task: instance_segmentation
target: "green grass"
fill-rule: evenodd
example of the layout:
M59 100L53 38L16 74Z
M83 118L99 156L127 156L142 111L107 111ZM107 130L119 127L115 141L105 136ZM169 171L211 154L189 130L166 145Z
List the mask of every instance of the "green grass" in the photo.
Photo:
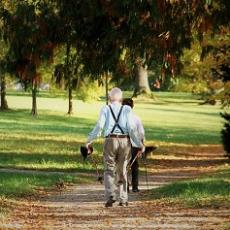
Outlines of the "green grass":
M229 230L230 228L230 221L226 223L225 223L223 227L223 230Z
M102 102L86 103L74 100L75 115L70 117L66 115L67 101L60 98L38 98L39 117L34 118L29 114L29 110L31 103L31 98L24 96L9 96L8 101L9 105L13 110L0 113L0 167L5 167L28 168L46 170L75 171L81 171L92 170L92 165L88 163L84 163L80 156L79 149L80 145L84 144L90 131L93 127L97 119L99 111L103 104ZM196 100L190 96L185 94L181 95L169 93L165 95L161 93L158 97L158 101L150 100L140 102L138 99L134 110L142 118L146 131L146 137L148 142L164 143L195 144L220 144L220 139L221 119L219 116L219 106L201 106L197 105L197 101L188 104L186 100ZM94 157L98 158L98 161L102 162L101 154L102 150L101 139L95 146L95 153ZM165 100L171 100L179 97L178 102L166 102ZM182 99L184 104L179 103Z
M7 214L14 208L10 204L9 199L11 200L36 195L39 190L41 190L53 188L57 191L56 183L63 182L66 184L75 183L80 183L91 182L93 178L88 175L80 174L76 175L68 174L54 174L50 175L46 174L21 173L13 173L1 172L0 175L0 220L6 218Z
M188 206L193 207L213 207L217 208L221 206L226 206L230 207L230 168L228 167L227 169L219 171L211 175L205 176L192 180L187 180L173 183L156 189L152 190L151 195L153 199L161 199L166 200L170 202L182 203Z
M18 173L11 173L1 172L0 177L0 192L1 196L5 196L6 197L11 198L34 194L38 189L45 188L49 188L50 186L54 186L57 182L61 181L65 181L67 183L77 183L88 182L90 181L89 176L86 176L81 174L77 175L63 174L62 175L54 174L50 175L46 174L38 175L40 174L32 174L24 173L26 174Z
M1 143L0 148L0 167L28 168L48 170L51 171L55 170L64 171L86 171L92 169L92 165L87 162L83 162L79 152L80 145L84 144L86 140L86 135L94 124L83 118L69 117L64 115L42 111L38 118L33 118L24 110L18 110L16 111L9 111L1 114L0 122L1 126L0 131L1 129L0 139ZM94 146L96 154L93 156L97 158L97 149L100 149L98 144Z
M35 118L30 116L31 98L23 93L15 94L12 92L7 98L11 110L4 112L0 112L0 167L9 168L13 168L34 169L47 171L80 172L92 173L94 169L93 165L89 162L83 162L80 155L79 150L80 145L84 144L90 131L96 122L100 108L104 105L104 102L84 103L79 100L74 100L74 116L66 116L68 101L60 97L53 98L41 93L38 99L38 109L39 115ZM199 106L197 98L189 94L167 93L156 93L156 101L148 98L137 99L134 111L139 115L142 120L146 130L147 143L153 142L158 143L169 144L174 143L194 145L199 144L220 144L220 130L222 126L221 119L219 115L220 110L219 106ZM15 178L20 177L20 182L25 183L27 176L1 173L1 181L5 178L3 188L7 191L13 191L17 191L17 183ZM94 158L96 158L102 169L102 138L94 144L95 149ZM31 186L38 184L39 186L40 177L31 175L29 179ZM49 185L49 177L45 177L45 184ZM0 189L0 194L7 194L4 190ZM27 191L28 187L24 186L18 186ZM16 183L10 182L11 178ZM131 92L125 92L127 96Z

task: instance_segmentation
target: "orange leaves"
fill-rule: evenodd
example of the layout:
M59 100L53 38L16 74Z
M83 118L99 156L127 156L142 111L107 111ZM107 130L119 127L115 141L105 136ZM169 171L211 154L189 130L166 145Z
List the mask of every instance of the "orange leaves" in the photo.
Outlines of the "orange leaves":
M177 62L176 63L176 58L173 54L167 53L164 58L164 62L162 67L161 72L162 81L164 82L166 74L166 72L169 72L173 78L174 76L176 64Z
M163 50L167 50L168 49L173 45L171 37L170 31L164 31L166 32L162 32L159 36L158 34L160 48L161 46Z

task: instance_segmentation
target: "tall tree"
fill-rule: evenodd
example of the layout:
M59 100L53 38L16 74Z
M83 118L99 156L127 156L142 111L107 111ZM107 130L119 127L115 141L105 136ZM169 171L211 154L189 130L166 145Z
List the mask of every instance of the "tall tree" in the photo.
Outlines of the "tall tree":
M125 1L121 0L113 1L102 0L84 1L79 0L66 2L62 0L57 0L59 8L68 12L69 17L73 18L74 27L78 36L80 42L83 60L85 68L94 75L102 75L108 71L114 73L120 56L124 49L129 49L131 53L132 67L133 70L136 64L136 76L141 79L136 81L137 85L135 94L139 93L138 91L149 91L148 83L144 66L151 66L152 60L161 62L169 59L169 56L175 59L181 54L184 47L189 47L191 40L191 32L194 18L193 16L199 6L203 10L203 5L192 0L193 4L185 1L167 1L129 0ZM174 66L170 66L170 71L174 73ZM136 59L142 59L142 62L137 62ZM140 84L144 85L145 90Z
M0 109L3 110L7 110L8 108L8 104L6 98L6 85L5 74L1 72L0 73L0 80L1 96L1 102Z
M1 96L0 97L1 101L0 108L2 110L7 110L8 108L8 104L6 98L6 84L5 67L4 56L7 51L6 47L3 41L0 41L0 72L0 92Z
M8 106L6 98L6 84L5 73L4 69L5 69L4 57L7 51L7 47L3 39L3 33L2 33L4 25L4 22L1 16L0 19L0 91L1 97L0 95L1 101L0 109L3 110L9 109L8 108ZM3 8L3 2L1 2L0 5L0 15L1 15Z
M55 66L54 75L54 80L56 84L60 88L65 88L68 92L68 114L72 114L73 112L73 101L72 103L73 95L73 90L78 88L82 75L81 70L82 72L82 65L79 57L76 51L77 50L73 48L71 49L69 42L66 43L65 52L65 56L64 63L61 63Z
M55 71L55 78L57 85L61 81L65 81L65 87L68 92L68 114L73 114L73 104L72 100L73 96L73 90L76 88L81 76L80 72L82 71L81 54L84 49L82 49L82 44L79 38L79 31L76 26L76 20L79 21L80 6L80 2L72 0L68 1L58 0L53 0L54 5L57 10L57 14L59 18L60 36L59 44L62 46L65 46L65 63L60 63L57 67ZM85 3L82 1L82 6Z
M23 82L25 86L30 88L32 93L32 106L31 115L37 115L37 94L40 82L41 82L41 76L38 71L40 66L43 61L49 61L52 56L55 45L57 29L57 18L51 7L44 1L34 2L32 3L25 1L17 3L14 12L3 7L2 14L1 14L4 21L4 28L3 32L5 40L9 44L8 61L8 71L14 74Z
M193 39L193 32L195 31L201 42L203 36L208 30L212 30L212 33L218 33L220 26L228 23L229 2L226 0L220 0L214 1L206 0L198 1L194 0L190 1L178 0L158 0L154 1L142 0L143 1L135 0L119 1L100 1L100 9L98 12L96 3L93 7L98 13L91 18L91 28L98 26L97 32L91 33L91 30L87 31L87 43L89 39L92 45L97 51L97 55L92 56L92 60L95 57L100 60L104 52L106 47L109 47L107 63L112 62L111 68L115 66L113 61L117 62L121 53L124 48L129 49L131 53L131 59L134 67L137 58L142 59L142 67L147 66L151 68L152 62L162 63L161 80L164 81L169 73L173 77L177 69L176 63L183 52L184 48L189 48ZM137 81L141 83L146 82L146 74L141 74L144 76L142 81ZM140 65L138 69L143 70ZM85 25L83 20L82 27ZM101 51L98 47L102 47ZM139 72L144 73L144 71Z
M134 81L135 79L134 91L133 96L138 96L140 94L149 94L150 92L150 88L148 80L148 74L147 67L144 62L143 59L139 58L139 60L137 57L134 69Z

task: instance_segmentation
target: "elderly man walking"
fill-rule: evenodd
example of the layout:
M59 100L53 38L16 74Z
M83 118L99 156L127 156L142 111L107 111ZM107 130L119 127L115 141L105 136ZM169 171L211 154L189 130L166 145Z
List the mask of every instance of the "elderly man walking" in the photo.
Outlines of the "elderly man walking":
M127 179L127 166L131 156L131 140L133 145L139 149L139 154L144 153L144 147L142 143L141 138L138 133L137 128L134 121L134 116L130 107L126 105L122 105L122 91L118 88L114 88L109 92L109 97L110 103L102 108L100 114L98 121L94 129L89 135L86 146L90 152L90 147L94 139L95 139L101 135L101 132L104 128L104 135L105 139L104 146L104 172L105 194L106 200L105 207L112 207L117 199L116 195L116 191L118 188L119 197L118 198L120 206L128 206Z

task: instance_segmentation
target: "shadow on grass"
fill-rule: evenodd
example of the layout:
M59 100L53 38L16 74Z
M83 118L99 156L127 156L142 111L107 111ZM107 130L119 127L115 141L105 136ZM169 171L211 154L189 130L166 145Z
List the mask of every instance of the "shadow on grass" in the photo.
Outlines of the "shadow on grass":
M188 198L192 196L198 196L198 195L202 196L223 195L230 195L230 188L229 190L230 183L221 179L209 179L203 180L205 179L201 180L197 180L180 182L173 183L165 186L161 188L154 189L153 193L155 198L165 198L182 197L186 197Z
M51 114L46 111L41 112L41 114L36 118L31 117L26 110L14 110L16 111L11 111L0 113L0 130L4 133L11 135L13 133L22 133L23 137L23 133L37 135L45 133L45 134L61 136L62 135L80 135L86 139L86 137L91 130L95 126L95 121L88 119L76 117L72 117L61 115L62 114L57 115ZM163 142L183 143L188 144L220 144L220 137L219 133L215 132L211 132L205 129L203 130L197 127L183 126L185 127L178 127L179 124L170 125L170 127L159 124L151 123L145 126L146 132L146 136L148 140L153 140Z
M161 167L162 168L178 168L201 167L210 167L215 166L222 165L226 163L229 163L229 159L225 158L227 159L191 159L187 160L181 159L148 159L148 164L151 165L157 165Z
M146 134L146 139L148 140L152 140L162 142L170 143L191 144L195 145L200 144L219 144L221 143L220 138L220 133L216 132L211 132L208 130L202 130L197 127L191 128L193 127L185 127L181 128L175 127L165 127L163 123L161 128L158 123L156 126L150 125L152 126L145 126Z
M23 136L27 133L23 133L21 136L20 133L17 137L8 135L7 137L4 137L4 142L6 146L12 144L10 143L15 143L13 144L18 145L18 149L20 149L20 146L28 146L33 145L36 147L33 149L31 149L31 153L33 153L35 149L40 146L40 147L47 146L53 146L60 149L66 148L68 153L70 149L71 150L75 152L79 152L80 146L84 144L85 144L85 142L73 141L72 139L70 140L69 141L67 136L66 140L60 139L54 139L55 134L51 136L47 135L45 136L41 134L35 137L31 135Z
M47 91L39 91L37 95L38 99L39 97L44 98L67 98L66 92L64 91L53 92ZM23 96L32 97L31 92L20 91L16 91L10 90L11 91L7 91L7 95L12 96Z
M27 111L29 110L21 109L15 109L13 110L9 110L0 112L0 120L4 121L5 120L11 120L15 122L17 121L22 122L20 121L35 122L48 122L53 123L57 122L62 124L62 122L67 123L65 122L77 123L75 124L81 123L86 124L90 124L94 123L93 121L81 117L81 118L73 116L65 115L60 112L56 115L52 114L55 112L44 110L40 110L40 114L36 117L31 116L31 114Z
M229 207L230 197L230 180L229 168L226 174L226 171L220 172L222 171L216 173L212 175L204 176L197 179L177 182L172 183L159 188L151 190L151 197L154 199L168 199L172 201L185 203L187 205L194 207L201 207L212 206L219 207L224 205Z
M219 115L219 112L215 111L217 112L211 112L209 111L205 112L201 111L185 110L182 109L177 107L178 108L169 107L171 108L163 108L165 107L158 108L154 107L152 108L144 108L147 110L164 112L168 112L172 113L172 112L176 113L185 114L193 114L202 115L215 116Z
M95 168L90 159L85 161L84 162L80 154L73 155L67 154L56 154L52 153L52 154L48 153L36 154L35 153L31 154L26 154L14 152L9 152L7 153L0 153L0 167L3 168L27 169L42 170L46 171L69 172L80 172L89 173L94 172ZM94 156L94 160L95 158L99 164L99 167L102 168L102 157Z

